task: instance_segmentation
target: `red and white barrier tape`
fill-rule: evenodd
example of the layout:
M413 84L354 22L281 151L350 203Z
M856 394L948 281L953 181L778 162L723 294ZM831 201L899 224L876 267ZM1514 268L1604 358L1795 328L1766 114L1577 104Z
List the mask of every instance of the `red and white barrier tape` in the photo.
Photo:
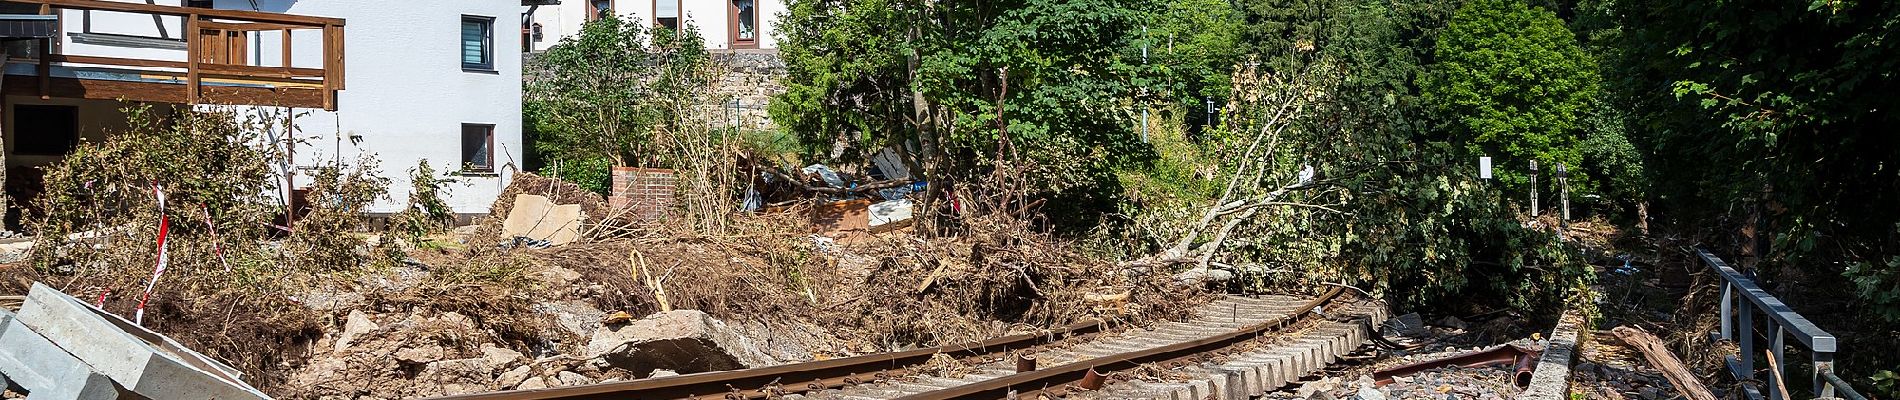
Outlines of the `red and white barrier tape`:
M166 242L169 229L169 219L165 212L165 196L161 186L154 183L153 188L158 202L160 217L157 239L157 259L153 275L148 281L147 287L135 311L135 324L142 325L142 318L148 302L156 283L165 271L168 261Z

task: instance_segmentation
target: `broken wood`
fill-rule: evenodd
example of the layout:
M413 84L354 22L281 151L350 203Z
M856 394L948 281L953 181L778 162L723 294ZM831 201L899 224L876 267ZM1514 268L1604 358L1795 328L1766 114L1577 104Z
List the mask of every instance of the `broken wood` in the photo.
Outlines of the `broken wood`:
M1776 352L1772 349L1764 349L1769 367L1770 374L1779 374L1781 370ZM1790 399L1788 390L1783 379L1777 377L1773 380L1781 399Z
M1715 400L1716 398L1708 388L1701 383L1676 355L1667 348L1661 339L1641 329L1627 326L1620 326L1611 330L1617 337L1642 353L1649 364L1654 368L1662 372L1669 382L1676 387L1679 392L1690 400Z
M915 294L921 295L925 292L945 273L947 268L952 264L951 259L939 259L938 265L920 284L915 291Z

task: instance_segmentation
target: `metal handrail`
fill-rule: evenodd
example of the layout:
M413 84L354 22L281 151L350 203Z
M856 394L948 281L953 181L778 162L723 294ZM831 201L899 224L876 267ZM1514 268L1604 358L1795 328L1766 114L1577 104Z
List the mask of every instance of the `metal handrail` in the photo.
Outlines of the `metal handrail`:
M1763 399L1763 394L1755 384L1755 356L1758 351L1754 343L1756 333L1754 319L1757 310L1765 313L1769 318L1763 321L1776 359L1785 360L1786 337L1793 336L1801 346L1810 351L1814 368L1813 391L1816 397L1833 397L1837 389L1851 399L1865 400L1833 374L1834 354L1838 351L1838 340L1793 310L1788 305L1758 286L1753 280L1704 249L1697 249L1698 256L1724 279L1720 309L1720 338L1738 343L1739 354L1725 357L1726 364L1737 380L1743 382L1743 389L1750 399ZM1777 387L1785 386L1785 362L1775 364L1775 370L1770 372L1768 382ZM1766 398L1773 400L1783 400L1778 390L1770 390ZM1740 303L1745 307L1738 314L1735 306L1737 297L1748 300Z

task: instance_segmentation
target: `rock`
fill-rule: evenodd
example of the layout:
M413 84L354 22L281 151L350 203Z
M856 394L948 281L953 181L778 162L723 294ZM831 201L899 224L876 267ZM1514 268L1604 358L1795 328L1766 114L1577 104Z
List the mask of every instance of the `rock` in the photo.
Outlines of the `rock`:
M1658 388L1651 386L1645 386L1638 391L1638 393L1644 400L1659 400L1665 397Z
M444 360L428 363L418 377L424 379L432 379L437 382L452 383L472 380L487 381L491 376L493 369L481 358Z
M427 346L403 348L396 351L394 357L399 361L414 364L425 364L439 360L443 357L444 351L440 346L432 345L425 345Z
M380 327L368 318L364 313L359 310L352 310L347 316L342 331L333 347L333 351L341 351L349 346L360 335L380 329Z
M1386 396L1381 392L1370 386L1361 386L1355 395L1358 400L1386 400Z
M1459 330L1466 330L1469 328L1468 324L1464 321L1455 317L1447 316L1438 321L1436 325Z
M695 310L677 310L653 314L629 324L597 328L590 337L585 356L589 358L598 358L613 366L629 370L636 376L647 375L657 369L666 369L684 373L691 373L760 367L774 364L773 359L762 352L755 343L702 312Z
M1420 336L1427 332L1426 327L1421 316L1417 313L1411 313L1388 319L1383 325L1384 334L1407 336Z
M651 374L646 377L649 378L656 378L672 376L676 376L681 375L673 370L661 369L655 369Z
M521 385L530 375L532 371L530 366L523 365L511 370L502 373L496 380L497 387L494 389L503 390Z
M593 380L583 375L569 371L563 371L557 374L557 377L563 386L570 386L585 385L593 383Z
M490 369L500 369L505 368L510 365L523 358L523 354L506 348L494 347L490 345L484 344L480 350L482 354L482 358Z
M515 388L518 390L544 389L552 386L547 378L537 377L530 377Z

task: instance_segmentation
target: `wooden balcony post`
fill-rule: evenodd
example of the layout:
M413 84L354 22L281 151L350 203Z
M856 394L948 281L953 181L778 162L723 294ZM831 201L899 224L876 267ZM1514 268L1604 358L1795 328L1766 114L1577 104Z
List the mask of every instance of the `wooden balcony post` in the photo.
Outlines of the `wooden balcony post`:
M292 67L292 30L287 28L282 30L282 47L281 51L282 57L282 66L286 73L289 74Z
M336 107L336 90L338 90L338 68L340 68L336 54L340 45L340 30L334 26L326 24L322 30L322 54L323 80L322 89L323 103L325 110L335 111Z
M187 14L185 39L187 43L187 104L197 104L200 99L200 86L199 65L201 61L203 44L201 39L202 33L199 26L199 19L197 13Z

